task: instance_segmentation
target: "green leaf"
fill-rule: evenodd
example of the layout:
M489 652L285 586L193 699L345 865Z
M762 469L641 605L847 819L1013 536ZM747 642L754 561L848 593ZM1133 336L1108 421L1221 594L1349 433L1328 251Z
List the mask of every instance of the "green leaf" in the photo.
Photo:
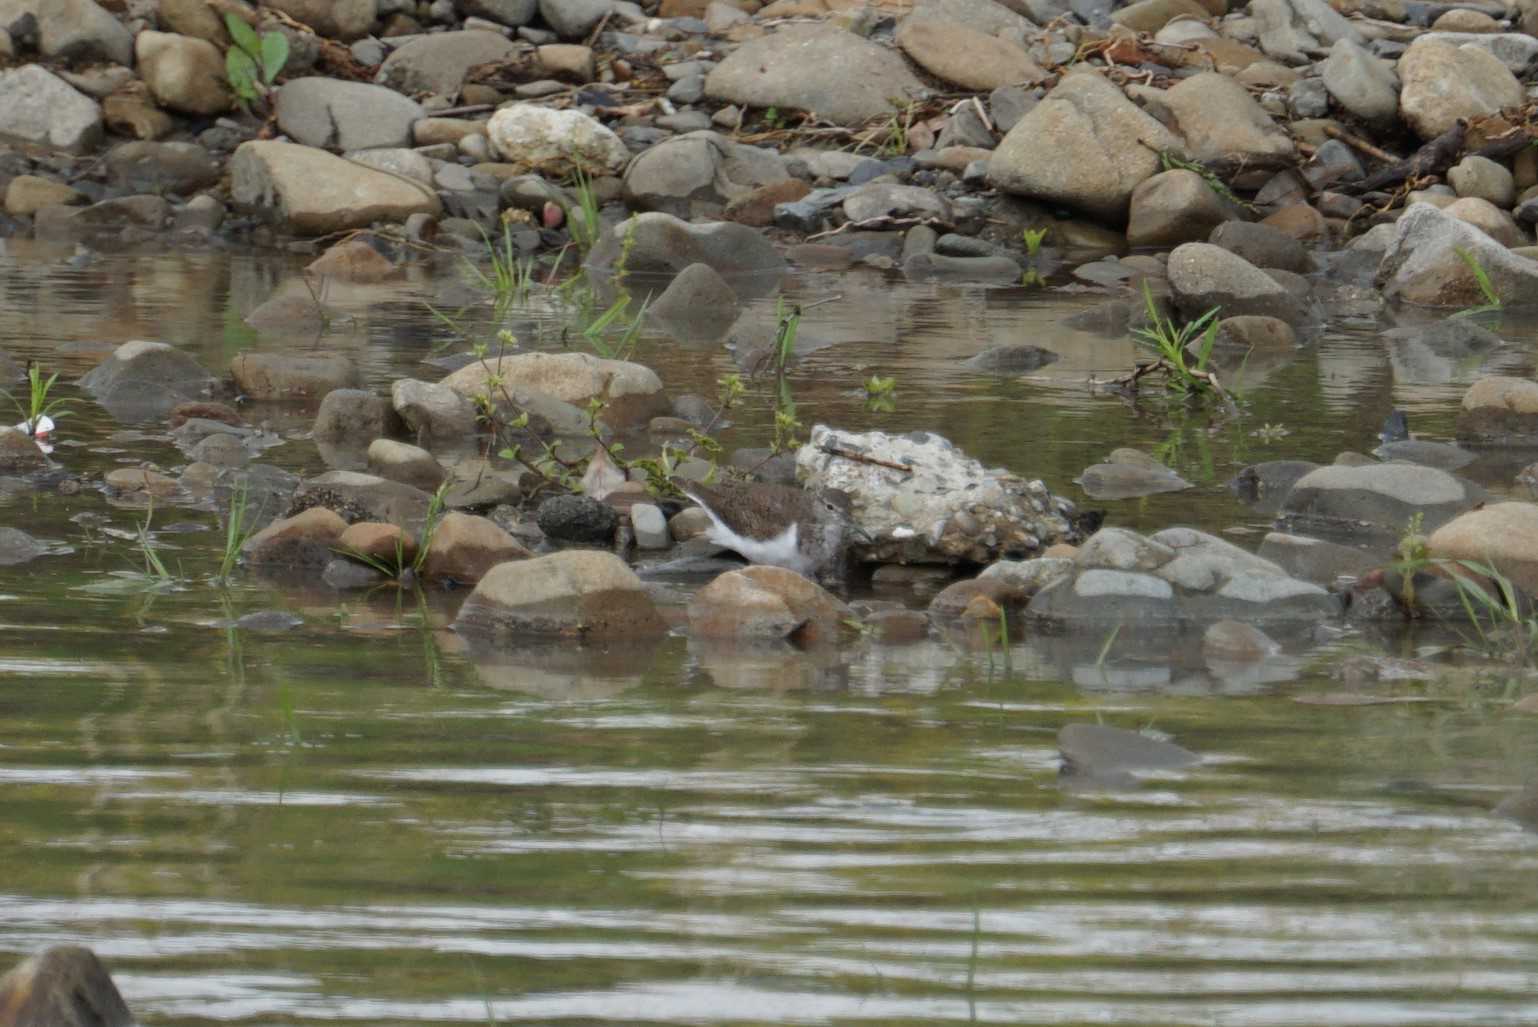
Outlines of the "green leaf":
M289 42L286 36L278 32L270 32L262 35L260 42L260 52L263 80L268 85L272 84L287 62L290 50Z
M233 47L226 52L226 70L230 86L240 99L248 101L254 100L257 95L255 87L257 68L253 58L242 50Z
M232 13L226 13L224 17L227 30L235 45L249 57L254 58L261 52L261 45L256 32L249 24Z

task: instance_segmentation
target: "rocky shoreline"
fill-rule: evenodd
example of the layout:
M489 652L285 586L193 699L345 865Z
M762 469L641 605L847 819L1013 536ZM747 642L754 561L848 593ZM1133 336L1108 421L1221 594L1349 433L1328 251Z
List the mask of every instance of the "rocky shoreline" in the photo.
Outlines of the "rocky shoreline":
M271 246L312 253L310 301L279 295L247 320L323 318L325 281L386 281L424 253L492 253L500 302L518 289L519 268L581 275L596 301L675 338L719 343L750 296L773 295L787 269L873 268L924 279L1045 287L1055 275L1108 296L1073 325L1114 335L1211 318L1213 373L1311 343L1335 309L1515 307L1538 296L1538 153L1529 124L1538 7L1314 0L1145 0L1115 8L1088 0L926 0L912 5L670 0L650 9L622 0L276 0L256 6L236 0L0 1L1 233L99 246ZM632 563L669 562L708 525L665 485L718 473L705 441L726 403L669 394L647 367L602 355L514 351L470 354L442 381L397 380L388 398L367 393L346 358L243 354L216 373L161 342L130 342L80 382L119 421L167 420L190 462L176 478L143 468L111 472L105 487L190 502L251 503L270 522L242 548L249 568L301 573L341 589L409 575L475 587L460 618L463 631L622 639L667 630ZM1390 438L1380 459L1345 453L1333 466L1257 465L1235 482L1278 519L1257 556L1188 528L1143 537L1095 525L1039 483L979 466L933 435L853 437L819 425L803 447L750 463L761 477L848 490L867 541L854 548L863 564L989 569L940 593L930 611L987 623L1021 607L1046 624L1310 624L1342 615L1417 616L1437 589L1415 592L1380 571L1419 538L1417 573L1446 577L1432 562L1481 558L1527 589L1538 505L1500 501L1452 473L1463 449ZM809 583L756 567L723 575L685 616L700 637L800 639L840 632L858 611L898 639L924 629L899 611L855 610ZM273 442L219 402L233 390L247 398L318 406L313 436L332 472L301 482L253 461ZM1485 378L1466 397L1459 440L1486 451L1538 442L1538 384ZM1090 497L1177 490L1186 484L1146 456L1116 454L1080 479ZM1505 344L1474 317L1451 316L1394 340L1451 359ZM1054 358L1050 350L1024 345L978 355L979 366L1009 374ZM44 454L24 432L0 440L6 468L46 475ZM269 49L282 59L240 77L229 54ZM1229 636L1212 644L1260 656L1270 642ZM644 457L612 460L620 437L640 439Z

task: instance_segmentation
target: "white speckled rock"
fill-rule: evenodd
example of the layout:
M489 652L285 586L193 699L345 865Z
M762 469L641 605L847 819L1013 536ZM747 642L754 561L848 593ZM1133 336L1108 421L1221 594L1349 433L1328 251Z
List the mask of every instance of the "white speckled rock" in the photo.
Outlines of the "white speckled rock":
M1002 556L1029 556L1051 544L1072 539L1073 503L1051 494L1042 482L1023 479L1005 470L986 468L942 437L925 431L899 436L879 432L849 433L818 425L797 455L797 474L808 487L832 487L852 496L855 522L872 540L853 547L856 559L875 562L943 563L954 562L990 563ZM906 474L886 465L902 465L911 469Z
M487 133L494 151L505 161L537 171L563 171L579 164L591 174L603 172L617 173L623 170L631 154L616 134L591 117L575 110L556 110L532 104L517 104L497 111L487 123Z

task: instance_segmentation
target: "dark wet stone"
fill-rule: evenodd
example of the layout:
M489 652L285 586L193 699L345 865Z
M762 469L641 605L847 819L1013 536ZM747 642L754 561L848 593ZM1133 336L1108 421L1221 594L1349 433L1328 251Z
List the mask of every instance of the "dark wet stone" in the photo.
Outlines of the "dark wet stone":
M1431 531L1488 498L1484 489L1436 468L1403 463L1364 466L1325 466L1310 472L1297 481L1279 509L1277 528L1363 544L1393 544L1413 516L1422 515L1424 531Z
M1367 573L1382 562L1383 554L1310 537L1270 531L1257 549L1257 555L1278 565L1293 577L1327 586L1342 578L1355 578Z
M1025 374L1039 369L1060 359L1059 354L1044 348L1027 344L991 347L963 361L963 366L972 370L1000 374Z
M40 469L47 465L48 459L29 434L10 428L0 428L0 469L11 471L26 471Z
M1209 238L1210 242L1243 257L1256 266L1265 269L1280 269L1303 273L1313 271L1313 261L1301 242L1277 228L1264 224L1239 221L1230 221L1215 227Z
M1057 741L1063 761L1062 771L1064 775L1111 778L1140 771L1157 771L1181 769L1201 761L1198 755L1171 742L1160 740L1141 733L1097 724L1076 723L1066 725L1059 731Z
M357 445L365 445L375 439L391 435L402 427L400 417L387 400L363 389L334 389L323 396L312 430L313 438L334 442L350 442Z
M1078 312L1063 319L1061 323L1066 327L1107 337L1119 337L1127 334L1129 322L1140 309L1128 301L1119 299L1105 302Z
M1093 465L1085 470L1075 481L1092 500L1113 500L1145 496L1188 489L1192 484L1165 467L1112 462Z
M220 382L187 354L162 342L132 341L120 345L111 356L81 378L78 385L93 396L111 416L120 421L140 421L163 417L180 403L207 399L219 392Z
M904 261L902 267L906 278L921 280L938 279L1001 283L1018 281L1022 273L1020 265L1012 258L1004 256L980 257L950 257L935 253L915 255Z
M321 576L322 581L330 588L341 591L371 588L389 580L390 576L378 569L351 559L337 557L332 559L326 564Z
M1476 459L1476 454L1454 444L1426 440L1407 439L1386 443L1372 452L1384 461L1402 461L1452 471L1465 466Z
M1423 346L1440 356L1455 360L1460 360L1485 354L1504 345L1501 337L1484 328L1468 317L1451 317L1422 328L1396 331L1390 334L1403 341Z
M619 520L617 512L609 505L587 496L577 495L563 495L549 498L540 504L536 514L536 522L548 538L559 542L606 546L613 543Z
M1227 486L1241 501L1257 508L1258 512L1269 514L1275 513L1295 483L1306 474L1318 468L1319 464L1306 461L1281 460L1263 462L1243 468L1236 477L1228 482Z
M339 514L345 522L375 521L398 525L413 533L418 532L424 523L432 497L421 489L373 475L349 471L330 471L304 481L293 495L286 516L291 517L311 508L322 507Z
M50 548L47 544L18 529L10 527L0 527L0 566L10 566L25 563L49 552Z
M133 1016L104 966L90 949L77 946L54 946L22 962L0 979L0 1023L7 1027L131 1027Z

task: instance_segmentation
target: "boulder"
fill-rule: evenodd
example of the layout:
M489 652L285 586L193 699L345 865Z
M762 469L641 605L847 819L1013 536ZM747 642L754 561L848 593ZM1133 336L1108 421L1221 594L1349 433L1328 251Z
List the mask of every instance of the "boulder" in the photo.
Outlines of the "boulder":
M231 373L236 385L247 397L257 400L302 401L317 401L333 390L358 388L362 383L362 372L351 359L340 356L307 355L301 356L284 353L244 351L231 360Z
M498 564L529 559L532 554L512 536L487 518L456 512L448 512L438 521L431 535L426 556L422 562L420 573L429 580L450 581L461 584L475 584Z
M1222 316L1259 315L1275 317L1294 325L1307 321L1310 309L1273 277L1233 252L1209 243L1185 243L1171 252L1168 259L1167 272L1175 307L1186 319L1193 319L1216 307Z
M1216 72L1202 72L1181 81L1163 94L1162 101L1176 117L1185 140L1187 153L1198 160L1230 159L1274 165L1278 161L1292 162L1296 151L1289 135L1279 128L1246 88L1230 77Z
M1463 396L1456 422L1456 435L1460 441L1490 445L1538 445L1538 383L1530 379L1504 376L1487 376L1476 381Z
M405 95L432 94L446 98L457 97L469 68L477 65L507 60L519 54L519 44L495 32L479 30L464 30L421 35L414 38L390 54L382 64L376 76L377 82Z
M107 169L115 183L134 191L142 193L186 195L217 184L222 172L219 164L205 147L194 143L176 142L132 141L114 146L106 156Z
M674 339L686 343L712 343L721 341L739 316L741 309L735 290L713 269L701 262L685 267L646 308L647 320Z
M617 135L590 116L573 109L558 110L531 103L519 103L497 109L487 124L486 130L494 153L520 169L550 175L566 174L576 167L591 175L620 173L630 159L629 151Z
M1447 180L1460 197L1480 198L1500 208L1510 209L1516 199L1516 188L1512 172L1501 164L1486 157L1473 154L1465 157L1447 172Z
M5 190L4 199L4 210L14 217L29 217L45 207L56 206L77 206L86 203L88 197L67 185L34 175L18 175L10 181Z
M1431 558L1455 561L1470 561L1489 566L1529 594L1538 594L1538 504L1512 501L1495 503L1460 515L1431 533L1426 543Z
M1116 500L1184 490L1193 486L1168 467L1152 462L1112 460L1090 466L1075 480L1089 498L1096 500Z
M105 360L80 379L78 386L90 394L110 415L121 421L142 421L162 417L181 403L207 399L221 391L219 381L190 356L166 343L136 340L122 344Z
M921 431L898 437L880 432L852 433L817 425L796 455L797 477L809 488L837 488L852 497L855 522L866 537L851 548L855 560L884 563L991 563L1004 556L1029 556L1052 544L1077 538L1072 523L1074 504L1050 493L1041 481L1025 479L1003 469L988 469L938 435ZM892 472L892 464L911 468L905 475ZM858 454L871 459L853 459L842 454Z
M0 135L24 142L43 145L73 153L84 153L95 147L102 137L102 112L97 103L42 67L33 63L0 74Z
M1486 51L1498 60L1515 76L1522 77L1529 73L1538 57L1538 39L1525 33L1507 32L1471 32L1434 31L1421 34L1414 42L1435 42L1457 47L1471 46Z
M1538 294L1538 262L1516 254L1484 232L1431 205L1418 202L1407 207L1394 224L1391 238L1375 275L1385 297L1423 306L1446 307L1470 307L1486 302L1475 275L1459 250L1465 251L1483 268L1498 296L1516 302Z
M1071 72L1011 129L989 160L987 175L990 184L1011 193L1070 206L1110 222L1125 223L1132 194L1137 185L1160 171L1159 151L1181 149L1180 139L1126 97L1119 88L1094 71Z
M368 34L378 15L378 0L262 0L263 5L280 11L316 30L321 35L345 41L351 41Z
M287 511L288 517L312 508L325 508L337 514L347 523L369 521L395 524L416 535L422 531L433 497L427 492L406 484L359 472L339 470L325 473L302 481L294 493Z
M275 104L278 126L296 142L307 146L347 150L410 146L412 142L412 124L426 114L421 105L391 89L373 84L316 77L291 79L276 91Z
M445 378L442 384L471 400L489 390L489 376L496 375L503 388L534 391L582 408L595 399L604 401L603 420L616 427L639 425L668 412L669 406L660 378L648 368L632 362L602 359L586 353L567 352L561 353L533 352L501 356L471 363Z
M978 33L1017 44L1025 44L1029 35L1039 31L1030 19L1028 7L1017 0L1005 4L989 0L916 0L908 17L959 25Z
M43 469L48 463L48 459L32 436L14 428L0 428L0 470L16 472L28 472Z
M275 521L249 537L241 547L241 554L247 565L254 568L301 570L319 570L329 564L347 524L337 513L323 507L314 507Z
M966 90L987 91L1007 85L1035 84L1049 77L1048 73L1032 60L1021 44L956 23L917 15L911 15L902 21L895 38L897 45L916 63L937 78Z
M586 37L612 8L612 0L539 0L539 10L543 21L563 39L580 39Z
M789 181L783 158L771 150L737 143L713 131L698 131L667 139L639 154L624 172L624 198L632 208L664 212L683 219L718 218L729 205L748 200L761 187Z
M489 569L463 604L453 629L468 636L489 639L524 636L552 636L590 642L617 642L653 639L665 634L666 626L637 576L616 555L591 550L568 550L537 558L499 564Z
M1314 262L1300 241L1281 230L1270 225L1237 221L1230 221L1216 228L1207 239L1210 243L1236 254L1257 267L1264 269L1277 269L1307 275L1315 269Z
M144 30L134 39L139 72L159 106L185 114L207 116L225 112L234 106L235 97L229 86L224 56L215 45L201 38Z
M376 248L364 239L355 237L336 243L308 265L305 270L308 275L321 279L329 278L347 282L366 283L378 282L394 277L397 272L396 266Z
M1414 516L1421 516L1423 530L1431 531L1486 499L1484 489L1440 469L1406 463L1389 463L1357 466L1335 465L1321 467L1299 478L1277 511L1277 529L1349 543L1392 548Z
M1221 539L1190 528L1170 528L1145 538L1125 529L1103 529L1084 543L1074 558L1076 573L1044 588L1029 602L1028 613L1053 625L1121 623L1133 627L1204 625L1225 618L1251 623L1309 623L1339 615L1340 601L1319 586L1292 578L1279 567Z
M1497 113L1502 108L1520 106L1525 96L1522 85L1505 65L1487 51L1475 46L1454 47L1444 42L1416 40L1399 60L1397 70L1401 80L1400 109L1402 116L1422 139L1430 140L1451 129L1456 120Z
M536 521L541 531L549 538L558 542L582 545L608 546L613 544L619 519L615 508L591 496L583 495L557 495L542 501L536 513Z
M29 16L34 19L38 52L43 58L67 64L86 64L103 61L130 67L134 60L134 37L118 18L93 0L0 0L0 26L13 32L18 22Z
M1127 232L1128 245L1136 247L1172 247L1184 242L1205 241L1215 228L1243 216L1243 211L1230 201L1218 195L1201 175L1186 169L1173 169L1152 176L1138 184L1131 194Z
M476 431L477 410L473 401L443 383L429 383L408 379L398 379L391 386L391 405L409 430L418 437L442 439L464 439Z
M705 264L724 276L753 276L776 283L787 267L786 261L763 234L747 226L729 222L692 224L663 212L646 212L632 217L604 233L589 256L589 266L604 268L615 267L622 257L627 272L675 274L692 264ZM745 283L734 277L731 284L740 290Z
M23 961L0 978L0 1021L8 1027L132 1027L134 1018L106 969L90 948L61 945L51 947Z
M773 566L757 565L723 573L697 592L687 608L691 635L702 638L752 640L792 640L800 644L835 642L852 614L848 606L817 584L792 571Z
M1357 42L1344 38L1335 42L1323 64L1322 75L1324 86L1337 103L1358 118L1381 129L1392 127L1397 119L1401 84L1392 64L1375 56Z
M401 221L418 212L437 217L443 210L435 192L384 172L375 171L314 148L274 141L252 141L241 144L231 161L232 196L237 204L273 217L284 227L300 235L322 235L367 226L377 221Z
M376 438L367 447L367 472L390 480L404 483L428 492L434 491L447 480L447 472L431 453L417 446L391 439Z
M1344 17L1323 0L1251 0L1250 11L1262 50L1268 55L1289 64L1306 62L1309 53L1330 47L1340 39L1348 39L1359 44L1365 42L1361 33Z
M784 25L776 31L740 45L717 65L706 78L706 93L711 99L761 108L775 107L783 111L804 110L841 125L859 126L870 119L890 115L924 92L924 87L896 53L857 35L828 25Z

